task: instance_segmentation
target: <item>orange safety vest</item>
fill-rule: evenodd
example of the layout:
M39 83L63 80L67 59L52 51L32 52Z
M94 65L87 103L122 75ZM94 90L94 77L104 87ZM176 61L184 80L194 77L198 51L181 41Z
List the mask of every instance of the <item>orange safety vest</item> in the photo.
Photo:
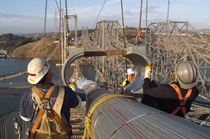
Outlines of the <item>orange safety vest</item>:
M177 112L181 109L184 116L186 115L186 110L185 105L188 99L192 92L192 88L188 90L187 95L186 93L185 97L182 97L181 91L180 91L179 87L175 84L170 84L170 86L174 88L178 96L178 98L180 102L179 106L170 114L176 115Z
M59 123L62 128L71 136L71 128L65 125L65 124L61 118L60 118L59 114L57 114L56 110L55 110L52 108L45 108L48 105L44 105L48 103L49 103L49 99L51 94L53 91L55 87L54 85L52 86L51 86L45 95L42 94L40 90L36 87L33 87L32 89L33 93L35 93L36 102L38 103L39 107L39 111L37 115L36 119L32 127L30 134L29 139L33 139L34 136L37 130L37 128L42 118L44 117L46 118L46 113L48 113L47 115L49 115L50 114L54 119L57 123ZM40 108L41 104L44 107L42 108ZM62 90L60 87L59 86L59 90ZM60 95L60 91L59 92ZM59 107L58 109L60 109Z

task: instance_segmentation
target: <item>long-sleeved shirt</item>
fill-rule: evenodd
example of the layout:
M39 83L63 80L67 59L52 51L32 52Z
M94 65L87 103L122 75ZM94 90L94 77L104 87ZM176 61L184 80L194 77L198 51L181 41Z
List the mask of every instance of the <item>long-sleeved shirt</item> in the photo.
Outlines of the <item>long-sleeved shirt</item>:
M180 102L177 94L173 87L170 86L170 84L159 84L161 85L154 87L154 85L153 87L149 78L145 78L144 80L143 89L143 94L142 103L155 107L160 110L164 111L168 113L171 113L179 106ZM195 86L192 88L192 92L185 105L186 111L187 112L189 112L192 103L196 98L199 94L199 90ZM182 96L184 97L188 91L188 89L185 89L181 88L178 82L173 82L173 84L176 84L180 89ZM185 117L180 109L176 115L181 117Z

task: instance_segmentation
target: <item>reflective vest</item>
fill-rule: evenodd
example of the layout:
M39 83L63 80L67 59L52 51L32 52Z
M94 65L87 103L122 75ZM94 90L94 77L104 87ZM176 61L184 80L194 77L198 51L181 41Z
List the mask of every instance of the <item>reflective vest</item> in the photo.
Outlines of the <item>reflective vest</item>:
M176 84L170 84L170 86L174 88L178 96L178 98L180 102L179 106L170 114L176 115L179 110L181 109L184 116L186 115L186 110L185 105L192 92L192 89L189 89L185 96L183 98L181 92L179 88Z
M63 86L59 86L59 92L55 103L52 109L50 106L50 101L49 103L50 96L53 91L55 88L54 84L53 86L51 86L45 95L36 87L34 86L32 89L33 93L35 97L36 102L39 108L39 110L36 118L31 130L30 134L29 139L32 139L37 136L41 134L44 135L42 134L48 135L53 137L56 136L68 136L67 139L70 135L71 137L71 128L65 125L65 124L61 118L60 112L62 107L64 96L64 88ZM39 125L40 124L40 125L39 129L37 129Z

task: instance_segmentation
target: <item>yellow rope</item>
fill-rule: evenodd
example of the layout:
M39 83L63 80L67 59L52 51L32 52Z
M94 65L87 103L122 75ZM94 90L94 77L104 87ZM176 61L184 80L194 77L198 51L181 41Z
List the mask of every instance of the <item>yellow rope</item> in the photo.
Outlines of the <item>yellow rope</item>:
M93 139L92 133L91 130L91 120L93 113L98 106L102 103L109 99L114 98L121 97L128 98L136 100L134 97L130 96L126 96L119 94L112 94L108 95L104 97L103 97L96 102L88 113L85 119L85 128L84 133L82 139Z

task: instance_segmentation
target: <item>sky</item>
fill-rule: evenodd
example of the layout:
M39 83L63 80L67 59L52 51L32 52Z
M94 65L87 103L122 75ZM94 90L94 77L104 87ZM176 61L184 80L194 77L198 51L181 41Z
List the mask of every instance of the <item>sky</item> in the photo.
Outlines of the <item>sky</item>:
M147 15L147 23L148 25L153 22L163 22L167 21L167 14L169 20L174 21L187 21L196 29L210 29L210 0L148 0L148 11L146 15L146 1L147 0L143 0L142 11L141 24L142 28L146 26L146 17ZM0 34L4 34L11 33L15 34L30 33L44 33L45 13L45 0L0 0ZM82 27L86 27L90 29L95 28L97 21L108 20L118 20L121 26L122 25L122 21L121 0L67 0L68 3L67 6L68 15L77 15L78 21L78 29L82 29ZM131 27L139 27L140 9L140 0L122 0L123 9L124 25ZM60 0L47 0L46 25L46 32L58 32L58 24L59 14L57 9L60 7ZM74 20L69 20L69 26L70 30L74 30ZM61 4L64 12L66 11L65 6L65 0L61 0ZM169 12L168 12L168 1L170 1Z

